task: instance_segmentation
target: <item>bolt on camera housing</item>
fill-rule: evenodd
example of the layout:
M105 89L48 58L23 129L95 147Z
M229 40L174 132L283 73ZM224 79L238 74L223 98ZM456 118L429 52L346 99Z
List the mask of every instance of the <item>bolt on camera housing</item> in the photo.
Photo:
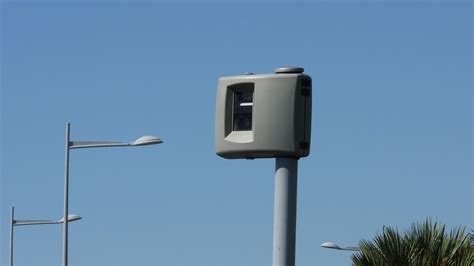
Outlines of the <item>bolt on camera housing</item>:
M217 155L227 159L243 159L287 157L292 158L306 157L310 154L312 91L312 82L311 77L303 73L305 69L296 67L277 68L274 74L255 75L251 73L239 76L222 77L218 80L216 103L215 128L215 147Z

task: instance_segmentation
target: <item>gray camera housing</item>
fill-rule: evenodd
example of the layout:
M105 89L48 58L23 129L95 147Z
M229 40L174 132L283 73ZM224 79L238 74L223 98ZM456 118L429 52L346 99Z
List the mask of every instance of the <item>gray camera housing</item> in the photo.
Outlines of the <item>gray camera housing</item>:
M303 73L303 68L277 68L274 74L259 75L249 74L239 76L221 77L218 82L216 102L215 129L215 147L217 155L229 159L243 159L287 157L294 158L307 157L310 152L311 127L312 83L311 77Z

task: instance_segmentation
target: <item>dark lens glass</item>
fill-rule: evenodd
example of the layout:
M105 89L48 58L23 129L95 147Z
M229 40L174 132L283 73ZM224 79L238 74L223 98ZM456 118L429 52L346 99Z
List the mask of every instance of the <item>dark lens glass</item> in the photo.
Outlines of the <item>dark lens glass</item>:
M252 130L252 118L253 96L253 91L234 91L234 95L233 118L233 131L247 131Z

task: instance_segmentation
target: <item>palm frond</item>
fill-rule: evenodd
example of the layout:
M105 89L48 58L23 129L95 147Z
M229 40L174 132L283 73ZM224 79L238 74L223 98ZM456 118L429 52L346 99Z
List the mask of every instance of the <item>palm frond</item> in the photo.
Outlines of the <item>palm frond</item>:
M402 234L397 229L390 227L383 227L383 231L375 235L372 241L362 240L359 244L360 252L353 254L352 259L354 265L431 265L435 266L462 265L474 266L474 249L472 246L474 239L473 234L466 234L464 227L456 228L447 233L446 226L429 218L422 222L412 224L410 228Z

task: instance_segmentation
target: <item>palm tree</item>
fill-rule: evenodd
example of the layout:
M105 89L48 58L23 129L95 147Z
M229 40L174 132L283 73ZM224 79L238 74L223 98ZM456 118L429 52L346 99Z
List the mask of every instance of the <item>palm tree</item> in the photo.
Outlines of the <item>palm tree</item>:
M381 234L377 234L372 241L362 240L359 244L360 252L356 253L352 256L353 263L357 266L361 265L365 266L372 265L376 266L383 265L420 265L438 266L459 265L474 266L474 248L472 247L474 239L472 234L466 234L464 228L453 229L447 234L445 226L428 219L425 222L413 224L409 230L402 234L398 230L391 227L384 227Z

